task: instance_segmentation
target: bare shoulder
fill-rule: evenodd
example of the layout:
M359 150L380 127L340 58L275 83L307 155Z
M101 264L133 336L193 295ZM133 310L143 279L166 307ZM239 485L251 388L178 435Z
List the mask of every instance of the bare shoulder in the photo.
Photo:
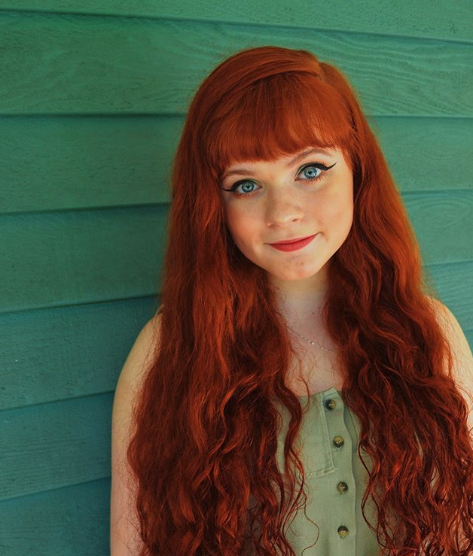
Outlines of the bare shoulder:
M453 359L453 376L459 387L466 396L466 400L470 408L470 427L473 427L473 355L468 341L457 319L450 309L440 301L429 296L428 299L434 308L437 319L448 341L452 351Z
M434 308L437 319L453 350L453 355L457 358L458 362L467 363L472 362L473 357L469 343L456 317L448 307L440 301L429 296L429 300Z
M161 322L161 315L158 314L144 325L137 337L122 368L116 388L114 398L112 415L111 448L111 488L110 511L110 536L111 556L133 556L139 554L143 546L139 533L139 521L136 514L135 506L136 486L128 468L127 453L132 427L134 401L152 361L158 348Z
M126 359L119 377L118 386L124 383L128 386L132 385L137 388L141 383L149 366L153 359L159 346L161 323L161 314L157 314L145 324L139 333Z

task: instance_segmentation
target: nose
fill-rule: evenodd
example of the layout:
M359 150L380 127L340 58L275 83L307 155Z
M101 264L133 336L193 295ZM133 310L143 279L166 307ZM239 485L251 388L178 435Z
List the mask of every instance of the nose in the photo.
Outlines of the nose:
M289 190L284 192L273 192L273 194L268 196L265 216L268 227L283 226L292 222L302 220L304 213L302 201L295 194L293 190Z

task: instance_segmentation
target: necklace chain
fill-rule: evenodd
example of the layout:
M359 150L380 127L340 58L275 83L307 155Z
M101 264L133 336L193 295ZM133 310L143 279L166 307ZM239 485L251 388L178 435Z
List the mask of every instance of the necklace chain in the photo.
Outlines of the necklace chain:
M314 346L324 350L327 351L335 353L336 351L337 350L330 349L322 346L311 340L306 338L294 330L289 326L288 327L288 328L302 339Z

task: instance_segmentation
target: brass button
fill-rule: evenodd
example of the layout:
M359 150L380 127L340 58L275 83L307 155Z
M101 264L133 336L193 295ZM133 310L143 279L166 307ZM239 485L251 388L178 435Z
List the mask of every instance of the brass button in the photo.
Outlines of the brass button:
M340 526L338 529L338 533L341 538L346 538L344 537L348 536L349 532L348 528L345 526Z
M330 410L334 410L335 409L337 404L336 400L332 399L328 399L327 401L326 399L325 405L326 409Z
M341 436L335 436L333 439L333 443L336 447L340 447L344 445L344 438Z
M343 483L342 481L338 483L337 486L338 491L342 494L346 492L348 490L348 486L344 481Z

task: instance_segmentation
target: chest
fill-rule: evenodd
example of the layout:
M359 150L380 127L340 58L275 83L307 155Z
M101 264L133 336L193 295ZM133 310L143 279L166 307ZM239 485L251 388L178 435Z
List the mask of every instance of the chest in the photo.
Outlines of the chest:
M301 340L297 340L292 342L301 361L300 362L294 357L291 361L286 378L286 385L298 396L306 396L306 390L304 382L307 382L310 395L335 387L339 391L342 387L343 383L342 370L337 353L324 350ZM321 345L331 345L326 341L318 340Z

